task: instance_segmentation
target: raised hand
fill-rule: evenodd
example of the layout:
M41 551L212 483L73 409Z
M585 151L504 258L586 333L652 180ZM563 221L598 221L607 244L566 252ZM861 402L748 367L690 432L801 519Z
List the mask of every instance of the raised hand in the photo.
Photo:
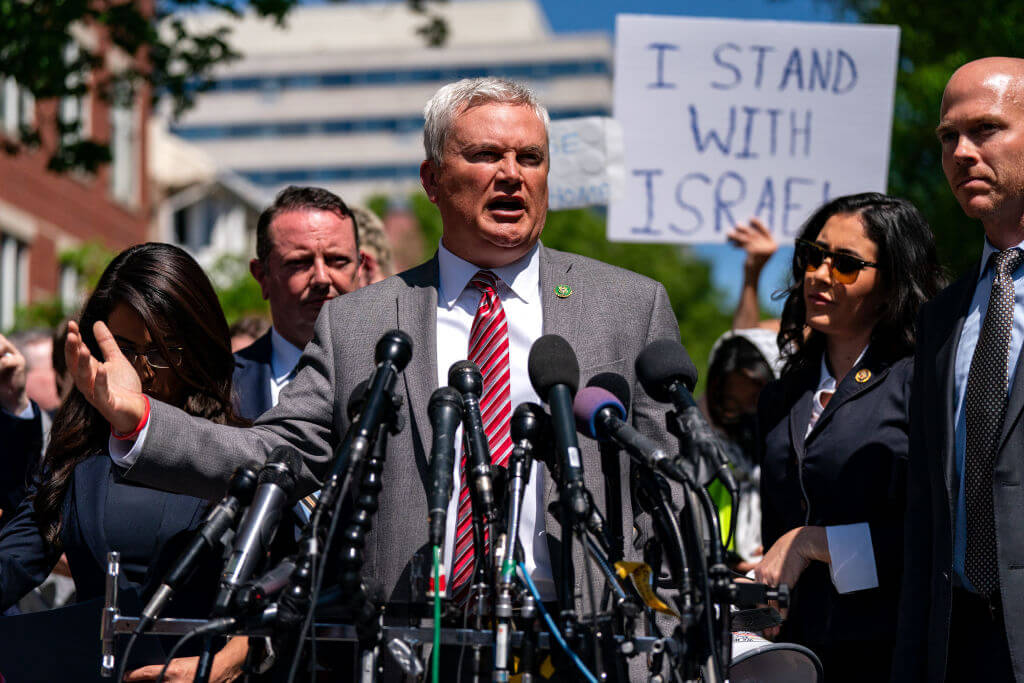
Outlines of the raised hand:
M778 246L767 227L759 218L753 217L747 225L739 223L726 235L730 242L744 250L747 255L745 266L749 268L755 268L759 270L777 250Z
M132 364L125 358L105 323L97 321L92 329L103 358L102 362L93 357L83 340L77 322L71 321L68 325L68 333L65 348L65 357L68 369L77 387L88 401L96 408L118 433L127 434L134 431L146 413L147 404L138 373Z
M9 413L17 415L26 410L30 404L26 391L26 361L24 357L14 345L2 335L0 335L0 407Z

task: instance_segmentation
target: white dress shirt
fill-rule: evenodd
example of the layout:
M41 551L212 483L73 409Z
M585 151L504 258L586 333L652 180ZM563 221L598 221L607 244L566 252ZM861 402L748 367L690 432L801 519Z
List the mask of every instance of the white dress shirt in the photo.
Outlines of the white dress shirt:
M529 381L527 369L529 352L534 341L542 335L543 319L540 294L539 249L536 245L529 253L512 264L490 269L499 279L497 290L508 324L510 376L510 399L513 408L524 401L540 402ZM481 268L454 255L441 244L438 251L439 279L437 319L437 365L439 386L448 386L448 369L455 363L467 359L471 327L481 298L480 291L468 283ZM544 472L542 465L534 461L528 486L524 495L519 533L527 569L545 600L553 600L556 596L545 532L545 519L543 506ZM453 493L449 506L443 560L450 578L456 530L460 481L461 431L457 439Z
M293 378L293 373L301 357L302 349L283 338L276 329L272 327L271 334L271 376L270 381L271 403L272 407L277 405L280 393L283 389Z
M865 522L849 524L826 526L827 545L829 549L831 577L838 593L843 594L878 587L877 571L869 524ZM808 436L825 409L824 394L833 395L837 388L837 383L830 371L825 360L825 354L822 354L819 385L813 396L811 416L804 436ZM854 367L862 360L867 350L866 346L854 363Z

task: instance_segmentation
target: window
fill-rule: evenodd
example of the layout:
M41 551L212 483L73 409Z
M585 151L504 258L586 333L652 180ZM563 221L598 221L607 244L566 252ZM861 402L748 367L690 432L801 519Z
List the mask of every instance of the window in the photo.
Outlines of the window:
M126 92L115 92L110 110L111 131L110 136L111 165L110 170L110 192L115 199L130 204L136 201L138 168L138 123L135 109Z
M76 127L66 129L63 134L62 143L66 145L70 145L89 137L89 92L85 91L81 94L64 96L60 99L58 112L60 123L67 128L73 123L77 123ZM74 66L80 56L80 49L77 43L72 42L68 44L65 50L65 62L70 66ZM82 74L68 74L66 82L67 88L78 88L83 85L84 78Z
M12 78L0 79L0 133L12 137L19 137L20 127L34 124L34 113L35 103L33 95L22 87Z
M74 266L65 264L60 266L59 279L59 295L64 313L69 313L75 310L81 305L83 296L83 290L80 281L80 276L78 271Z
M12 236L0 232L0 329L5 330L9 329L14 325L16 308L27 302L27 283L28 253L27 246Z

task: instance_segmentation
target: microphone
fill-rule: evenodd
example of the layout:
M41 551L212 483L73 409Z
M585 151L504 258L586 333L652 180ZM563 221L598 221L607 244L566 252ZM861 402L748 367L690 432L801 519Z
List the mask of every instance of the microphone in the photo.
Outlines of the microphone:
M282 514L294 489L302 461L298 451L290 445L280 445L273 449L259 475L258 483L253 502L241 521L231 554L221 577L220 591L214 604L214 614L221 617L226 613L238 588L249 579L259 563L263 560L273 539Z
M177 590L185 583L192 574L198 560L203 553L221 544L225 533L232 527L240 510L252 500L257 481L257 476L254 470L248 467L241 466L236 469L229 482L227 492L221 501L211 509L189 544L166 574L163 582L153 595L143 610L136 631L140 634L150 627Z
M394 409L391 392L399 372L403 371L412 356L412 341L408 334L400 330L394 329L385 333L378 341L375 347L375 357L376 367L370 381L359 419L352 424L352 438L349 456L356 463L360 462L369 451L376 434L377 426L385 419L386 411Z
M739 487L714 433L702 415L691 393L697 381L697 370L682 344L669 338L650 343L636 359L635 366L637 377L646 392L656 401L672 403L678 413L679 436L687 450L694 453L708 464L729 492L738 495Z
M570 509L576 520L581 520L586 516L589 505L586 498L583 477L583 464L581 459L572 410L573 397L579 384L579 365L575 354L568 342L559 335L550 334L540 337L531 348L528 360L528 372L531 383L538 396L549 405L557 460L560 466L563 485Z
M660 470L672 476L676 467L662 448L651 439L641 433L625 421L627 413L625 408L614 394L598 386L588 386L580 391L573 404L574 414L580 431L600 441L613 441L622 447L636 460L653 470Z
M251 611L254 606L279 593L288 585L291 575L295 568L296 564L295 560L286 559L268 571L262 576L254 581L248 583L239 590L235 598L235 604L239 611L243 613Z
M463 436L465 445L467 469L466 480L476 490L482 513L489 523L495 522L497 510L493 486L490 451L481 415L480 400L483 389L483 380L479 367L471 361L465 360L453 364L449 370L448 379L449 386L462 395L463 408Z
M428 404L428 413L433 432L430 467L430 485L428 494L429 542L431 546L443 546L445 533L447 508L452 494L455 451L455 433L462 418L462 398L456 390L449 387L441 387L434 391Z

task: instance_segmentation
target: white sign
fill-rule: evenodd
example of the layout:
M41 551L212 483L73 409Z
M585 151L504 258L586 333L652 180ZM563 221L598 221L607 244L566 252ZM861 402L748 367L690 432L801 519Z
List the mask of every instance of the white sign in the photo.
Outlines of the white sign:
M605 117L583 117L553 121L550 126L549 209L555 210L597 205L607 205L611 199L621 197L623 186L623 151L621 126L615 120Z
M899 27L618 15L616 28L615 117L624 128L625 160L625 191L623 199L610 204L608 239L643 242L722 242L733 224L758 215L781 241L795 236L812 211L830 198L857 192L885 191L899 38Z

